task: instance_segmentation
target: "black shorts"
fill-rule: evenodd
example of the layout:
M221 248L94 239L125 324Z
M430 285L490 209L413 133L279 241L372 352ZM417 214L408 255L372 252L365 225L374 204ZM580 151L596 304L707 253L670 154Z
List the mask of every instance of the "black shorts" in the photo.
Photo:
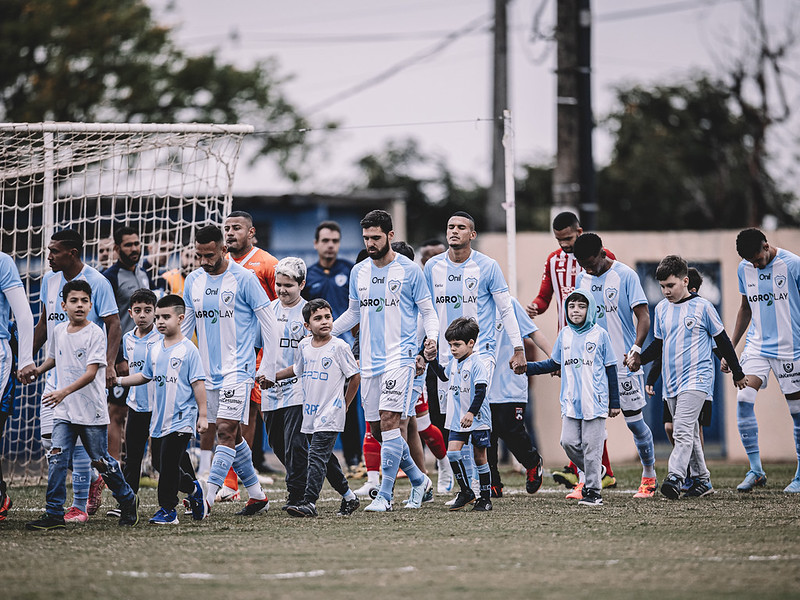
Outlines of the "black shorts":
M707 427L711 425L712 411L713 402L710 400L706 400L700 413L698 420L699 424L703 427ZM673 422L672 416L669 410L666 400L663 400L663 423L665 424Z
M8 380L3 387L1 396L0 397L0 412L9 415L13 414L15 402L17 383L15 372L14 370L16 365L12 363L12 371L10 372Z
M107 395L107 399L108 403L117 406L125 406L128 395L130 388L116 385L108 391Z
M475 447L489 448L491 445L490 435L491 431L487 429L482 430L468 431L464 432L450 431L448 441L459 441L465 443L465 444L469 442L471 437L472 442Z

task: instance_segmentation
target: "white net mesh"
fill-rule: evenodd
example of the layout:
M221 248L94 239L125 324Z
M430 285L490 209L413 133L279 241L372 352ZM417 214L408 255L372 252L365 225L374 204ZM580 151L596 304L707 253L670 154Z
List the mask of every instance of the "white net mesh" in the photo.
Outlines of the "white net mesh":
M113 262L109 251L107 262L101 264L100 249L106 247L115 227L129 226L139 230L144 247L143 255L150 261L153 277L180 265L179 250L191 244L195 228L209 224L219 224L231 208L233 178L243 137L253 130L248 126L188 125L134 125L49 123L41 124L0 124L0 227L3 251L14 257L29 297L36 321L41 311L38 288L47 269L46 250L52 232L66 228L76 229L85 237L84 262L102 270ZM38 483L46 472L39 436L38 412L43 382L18 388L15 412L7 422L0 450L7 479Z

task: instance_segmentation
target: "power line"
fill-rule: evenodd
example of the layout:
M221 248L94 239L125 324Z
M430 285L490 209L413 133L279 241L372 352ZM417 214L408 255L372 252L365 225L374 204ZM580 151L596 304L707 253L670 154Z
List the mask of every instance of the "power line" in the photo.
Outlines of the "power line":
M738 2L741 0L708 0L700 3L696 0L688 0L667 3L634 9L621 10L597 15L594 19L597 22L605 22L618 21L651 16L713 7L714 5L734 2Z

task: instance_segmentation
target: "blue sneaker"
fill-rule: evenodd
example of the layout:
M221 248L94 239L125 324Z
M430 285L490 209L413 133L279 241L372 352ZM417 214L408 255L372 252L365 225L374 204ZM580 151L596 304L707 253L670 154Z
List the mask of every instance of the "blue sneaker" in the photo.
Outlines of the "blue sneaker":
M168 511L162 507L155 514L149 521L151 524L162 525L178 524L178 520L177 513L175 509Z
M690 476L687 476L683 483L681 487L681 491L684 492L688 492L691 488L694 483L694 478Z
M419 509L425 500L425 497L429 491L432 500L432 483L429 477L426 474L422 483L417 486L413 486L409 498L405 504L405 508L415 509Z
M763 473L758 473L752 470L749 470L746 475L745 479L737 486L737 491L742 492L748 492L757 487L764 487L767 482L767 476Z
M785 489L784 488L784 493L800 493L800 477L795 477Z
M200 521L204 519L207 514L205 501L203 487L197 479L194 481L195 491L186 498L189 502L192 519Z

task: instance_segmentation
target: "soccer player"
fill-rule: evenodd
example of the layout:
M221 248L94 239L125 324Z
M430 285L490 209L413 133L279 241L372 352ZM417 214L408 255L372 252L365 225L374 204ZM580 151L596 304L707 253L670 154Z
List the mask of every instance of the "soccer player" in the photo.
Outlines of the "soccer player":
M770 369L772 370L786 399L793 422L798 465L794 479L783 490L787 493L800 493L800 257L786 250L771 245L760 230L752 228L739 232L736 241L736 249L742 260L738 268L739 290L742 296L733 334L732 342L735 347L747 331L745 345L741 358L742 367L747 377L747 385L737 393L737 422L741 439L750 463L750 469L745 478L736 488L744 493L765 484L767 480L761 461L758 439L758 425L755 414L754 405L758 389L766 388ZM723 371L728 372L729 364L723 364Z
M185 304L180 296L168 295L158 300L155 317L158 331L163 337L147 348L144 364L138 373L117 379L117 384L123 386L143 386L156 382L150 427L154 468L159 472L158 491L159 508L150 521L151 525L178 524L176 508L178 502L177 491L187 493L194 520L202 520L207 514L201 484L195 479L194 470L184 471L183 464L186 451L196 428L200 434L207 428L205 377L198 350L181 332L181 324L185 317Z
M427 339L425 345L427 358L434 358L438 333L438 321L420 268L406 257L395 252L390 246L394 236L391 216L383 210L372 210L361 220L362 234L369 259L354 266L350 279L349 309L334 322L332 335L340 335L359 323L361 392L365 415L373 435L381 444L381 464L383 475L379 494L365 510L372 512L391 511L394 483L398 468L402 468L413 485L408 508L418 508L425 493L431 485L430 479L420 471L411 458L408 445L401 435L401 419L411 400L417 350L417 316L422 313Z
M86 280L74 279L63 286L62 310L67 314L68 322L59 324L54 328L46 359L36 370L37 376L56 367L55 388L43 395L43 404L53 410L52 446L47 456L49 465L46 512L41 518L26 524L28 530L52 530L65 528L64 510L63 505L66 498L66 476L77 437L81 438L87 453L121 506L120 525L132 526L138 524L138 499L123 477L119 464L108 452L106 427L109 421L104 382L107 357L106 337L101 329L89 319L91 307L92 288Z
M209 225L196 230L195 246L200 268L190 273L185 282L184 299L187 309L181 328L185 337L191 337L195 329L206 378L208 421L216 423L218 440L209 474L206 501L210 509L231 465L244 484L250 497L247 504L238 514L249 516L268 510L269 502L261 487L253 463L250 447L243 438L241 424L249 419L248 402L255 375L264 389L273 385L275 374L275 355L277 346L275 314L269 309L269 300L258 280L249 270L226 258L227 248L224 243L222 230L215 226ZM263 359L256 374L256 348L260 344L264 349Z
M91 285L93 299L89 311L88 318L106 332L107 352L105 373L107 388L113 387L116 376L115 365L121 338L121 330L118 311L112 287L108 280L92 267L83 263L81 257L84 241L80 233L72 229L66 229L54 233L48 246L48 260L51 271L43 276L40 291L42 310L34 330L33 355L37 354L47 340L51 340L55 326L67 320L67 314L62 307L63 287L68 281L85 280ZM100 507L105 480L92 469L88 455L79 440L72 457L73 505L66 515L68 522L84 522L84 515L94 515ZM53 411L51 407L43 403L40 410L40 429L45 453L50 451L53 426ZM44 396L53 391L58 384L57 370L48 372L45 383ZM118 508L113 508L109 516L119 516Z
M661 486L661 493L671 499L678 499L681 489L688 468L694 477L692 487L684 493L684 497L699 497L714 493L700 441L698 417L713 386L712 338L722 355L732 367L734 382L738 389L745 387L745 378L730 340L714 307L708 300L692 294L688 290L688 265L680 256L669 255L660 262L655 274L665 298L655 308L654 340L639 357L629 354L625 362L630 370L637 371L640 365L655 360L661 360L665 396L672 414L674 447L670 455L668 475Z
M606 330L596 324L597 312L593 295L585 290L577 289L565 299L564 306L568 327L562 328L554 345L550 360L528 363L526 372L531 375L561 371L561 390L560 397L562 421L561 444L567 454L585 476L585 481L579 481L576 487L580 492L579 505L602 506L602 450L605 437L605 418L618 416L620 410L616 359L610 338Z
M565 326L566 316L563 309L565 300L575 288L576 279L582 270L573 255L573 247L576 239L584 232L577 217L573 212L562 212L555 217L552 223L554 235L559 244L559 249L551 253L546 260L539 292L537 296L526 308L528 315L533 318L546 311L554 295L555 296L559 331ZM562 470L552 470L554 480L570 488L574 487L579 477L574 464L570 464ZM615 486L616 482L608 456L607 447L604 442L603 451L603 465L606 471L603 481L603 487ZM605 249L607 256L614 261L615 257L610 250Z
M542 485L542 459L525 428L525 413L528 403L528 378L518 376L509 369L501 368L495 372L488 394L488 401L491 412L491 446L488 451L488 461L491 473L492 497L502 497L503 486L498 468L498 439L503 439L510 451L526 470L526 491L533 495ZM553 347L544 335L527 315L524 309L517 299L512 297L516 319L525 344L536 344L549 358ZM498 311L495 327L499 335L495 352L495 363L503 365L512 358L513 347Z
M585 233L578 237L574 244L574 256L585 272L578 275L576 286L593 295L597 306L597 323L609 333L615 356L620 360L616 371L619 379L620 406L627 426L632 433L643 468L641 483L633 498L652 498L657 488L653 437L641 411L647 403L644 387L644 376L641 371L634 373L630 372L625 363L626 356L633 361L640 361L643 344L649 332L650 318L646 296L636 273L628 266L607 256L600 237L593 233Z
M344 429L345 414L356 394L360 381L359 369L348 343L331 335L333 320L330 304L319 298L306 303L302 310L305 328L311 332L311 336L300 341L295 363L279 371L276 376L277 380L301 377L303 396L303 421L301 431L309 436L307 480L302 501L287 507L287 513L296 517L317 517L316 504L325 478L343 496L338 516L347 516L356 511L361 503L350 489L337 458L332 452L339 433Z
M297 376L280 381L262 395L262 408L269 444L274 453L286 470L287 499L283 509L302 503L306 489L308 458L308 442L306 434L301 431L303 420L303 388ZM307 301L300 296L305 283L306 271L305 261L296 257L285 257L275 266L275 285L278 298L270 306L275 313L279 331L279 348L276 369L280 370L295 364L298 359L298 348L300 341L310 333L304 325L303 308Z
M29 383L35 379L36 366L32 359L33 335L33 319L29 303L17 268L12 258L7 254L0 252L0 395L0 444L2 440L6 421L13 412L16 388L15 377L24 384ZM7 485L3 478L2 465L0 460L0 522L5 521L12 502L7 493ZM11 345L15 337L11 330L10 315L12 311L14 316L18 334L16 342L16 353L12 351ZM15 363L18 371L13 372Z

